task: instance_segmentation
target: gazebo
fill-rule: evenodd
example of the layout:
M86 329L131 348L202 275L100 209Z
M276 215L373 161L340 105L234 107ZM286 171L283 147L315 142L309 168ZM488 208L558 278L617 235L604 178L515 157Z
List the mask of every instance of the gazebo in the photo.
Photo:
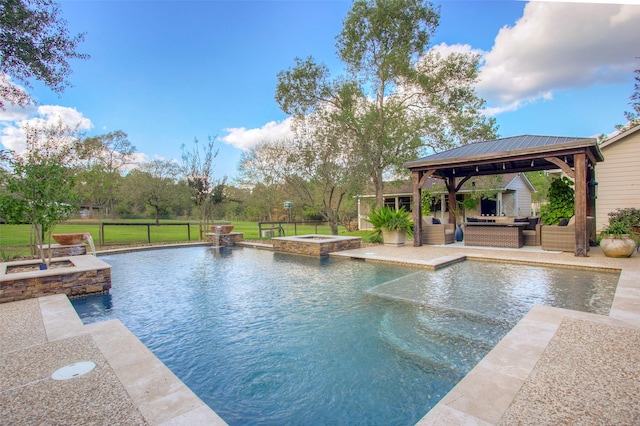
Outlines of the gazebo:
M468 179L476 176L559 169L575 181L575 256L587 256L588 245L587 216L595 216L595 169L596 163L605 160L595 138L584 138L523 135L487 141L477 142L408 162L403 165L411 171L414 200L421 200L421 189L428 177L437 177L444 180L448 191L450 222L454 222L453 212L455 208L456 193ZM414 223L414 246L421 246L422 218L421 203L415 202L413 207Z

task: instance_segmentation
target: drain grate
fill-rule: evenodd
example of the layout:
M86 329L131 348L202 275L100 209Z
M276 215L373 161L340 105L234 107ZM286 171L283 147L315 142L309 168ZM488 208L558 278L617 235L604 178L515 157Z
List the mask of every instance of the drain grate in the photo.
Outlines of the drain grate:
M50 377L54 380L69 380L83 375L88 373L93 370L96 366L95 362L89 361L80 361L63 367L55 371Z

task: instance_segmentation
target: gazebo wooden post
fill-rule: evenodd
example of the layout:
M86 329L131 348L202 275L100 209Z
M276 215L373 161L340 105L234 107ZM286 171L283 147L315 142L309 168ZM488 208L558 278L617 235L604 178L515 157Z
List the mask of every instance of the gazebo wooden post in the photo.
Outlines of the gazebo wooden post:
M421 237L422 233L422 212L420 176L420 172L416 171L412 171L411 175L413 191L413 228L414 240L413 244L416 248L422 245L422 241Z
M574 154L575 188L575 202L574 206L575 214L575 256L586 257L588 248L587 223L586 217L587 215L587 167L586 154L582 152Z
M457 209L456 202L456 197L457 191L456 193L455 176L451 176L446 179L446 184L448 191L448 201L449 219L449 223L456 224L456 218L455 213Z

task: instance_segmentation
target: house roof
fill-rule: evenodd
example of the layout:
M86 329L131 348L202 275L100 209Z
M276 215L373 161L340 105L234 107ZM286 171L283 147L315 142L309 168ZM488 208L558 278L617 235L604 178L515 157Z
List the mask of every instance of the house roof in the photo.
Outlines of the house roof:
M568 166L573 167L573 154L586 151L591 163L604 160L595 138L560 137L552 136L523 135L518 136L473 143L455 148L405 163L404 166L413 170L423 170L436 169L434 176L445 178L455 175L483 175L516 172L556 169L557 165L544 159L550 157L563 157Z
M612 137L604 141L600 144L600 148L602 149L607 147L633 134L636 132L640 131L640 124L637 125L616 134Z

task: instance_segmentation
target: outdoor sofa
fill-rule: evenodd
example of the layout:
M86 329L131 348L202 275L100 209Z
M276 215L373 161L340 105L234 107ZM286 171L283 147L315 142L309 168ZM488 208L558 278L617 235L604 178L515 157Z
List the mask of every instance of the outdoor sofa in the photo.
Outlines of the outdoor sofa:
M533 246L541 246L541 231L542 225L538 217L508 217L502 216L492 217L468 217L465 229L465 236L469 230L471 232L471 241L467 241L467 245L475 245L505 247L521 247L522 245ZM514 229L507 229L503 226L515 223L523 223L521 232ZM475 225L484 223L502 225L494 227L489 226L485 227Z
M575 217L572 217L567 223L566 225L546 225L542 226L541 238L542 242L542 249L545 250L556 251L575 252ZM595 222L594 217L587 217L587 228L588 238L591 239L594 231Z

